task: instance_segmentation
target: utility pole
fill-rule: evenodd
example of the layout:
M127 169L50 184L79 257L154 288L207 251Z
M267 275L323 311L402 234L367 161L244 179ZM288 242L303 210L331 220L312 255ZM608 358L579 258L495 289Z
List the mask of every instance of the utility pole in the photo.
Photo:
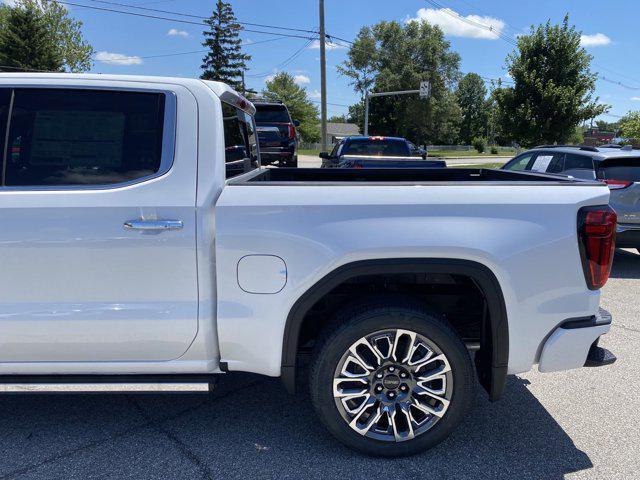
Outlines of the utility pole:
M327 110L326 87L326 68L325 45L326 38L325 35L324 7L324 0L319 0L319 29L320 57L321 85L321 151L327 151Z

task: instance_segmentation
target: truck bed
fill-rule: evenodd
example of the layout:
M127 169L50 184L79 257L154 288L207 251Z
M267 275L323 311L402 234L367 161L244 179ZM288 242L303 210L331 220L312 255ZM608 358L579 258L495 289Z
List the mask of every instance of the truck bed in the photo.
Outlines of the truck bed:
M417 169L413 168L395 169L390 168L376 169L331 169L309 168L264 168L230 181L231 185L250 184L260 185L265 183L272 184L360 184L364 183L377 184L444 184L475 183L505 185L509 184L528 185L526 184L559 185L584 185L603 186L600 182L570 178L558 175L539 173L477 168L441 168Z

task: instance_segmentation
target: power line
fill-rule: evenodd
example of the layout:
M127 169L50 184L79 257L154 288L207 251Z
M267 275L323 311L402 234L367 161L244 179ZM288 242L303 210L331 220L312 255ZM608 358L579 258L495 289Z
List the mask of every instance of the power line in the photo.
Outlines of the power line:
M199 53L205 53L211 50L193 50L195 51L182 52L162 54L143 56L138 56L138 58L145 59L149 59L167 57L187 55ZM277 37L279 38L274 38L260 41L247 43L243 43L242 46L250 46L277 41L284 39L281 37Z
M152 8L143 7L139 5L116 2L104 0L88 0L96 3L105 4L136 9L146 11L180 16L190 18L195 18L204 20L208 17L186 13L172 11ZM291 31L303 32L304 33L318 34L318 31L297 28L272 25L237 21L238 24L267 28Z
M204 20L199 22L187 20L154 15L120 10L109 8L93 6L66 1L58 0L59 4L79 7L94 10L101 11L145 18L159 20L170 21L175 23L179 23L203 26L204 24ZM315 39L312 37L296 34L279 33L260 30L250 29L243 28L243 31L253 33L264 34L284 37L310 39Z
M305 49L311 44L313 40L309 40L303 44L303 45L284 60L267 71L257 74L246 75L246 77L253 78L259 78L266 77L273 74L273 71L283 68L288 65L300 56Z

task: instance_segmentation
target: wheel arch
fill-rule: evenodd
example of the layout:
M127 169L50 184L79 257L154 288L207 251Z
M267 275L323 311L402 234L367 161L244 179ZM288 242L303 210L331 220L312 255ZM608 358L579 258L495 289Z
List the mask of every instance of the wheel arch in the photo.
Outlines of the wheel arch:
M371 275L413 273L439 273L461 275L472 279L484 296L485 302L480 350L476 356L476 364L480 382L488 393L491 400L497 400L501 395L505 385L508 362L509 346L508 322L505 303L501 287L494 273L486 266L475 261L456 259L434 258L401 258L397 259L378 259L357 261L340 266L326 275L300 296L289 311L284 330L281 370L281 379L289 392L295 393L298 345L301 329L306 315L316 302L340 284L356 277Z

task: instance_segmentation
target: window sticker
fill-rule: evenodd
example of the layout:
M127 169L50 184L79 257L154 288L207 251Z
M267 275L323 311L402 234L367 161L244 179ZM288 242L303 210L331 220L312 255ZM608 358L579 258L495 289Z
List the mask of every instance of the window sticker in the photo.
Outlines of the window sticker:
M553 155L539 155L536 159L532 167L531 166L531 171L542 172L546 172L549 165L553 159Z

